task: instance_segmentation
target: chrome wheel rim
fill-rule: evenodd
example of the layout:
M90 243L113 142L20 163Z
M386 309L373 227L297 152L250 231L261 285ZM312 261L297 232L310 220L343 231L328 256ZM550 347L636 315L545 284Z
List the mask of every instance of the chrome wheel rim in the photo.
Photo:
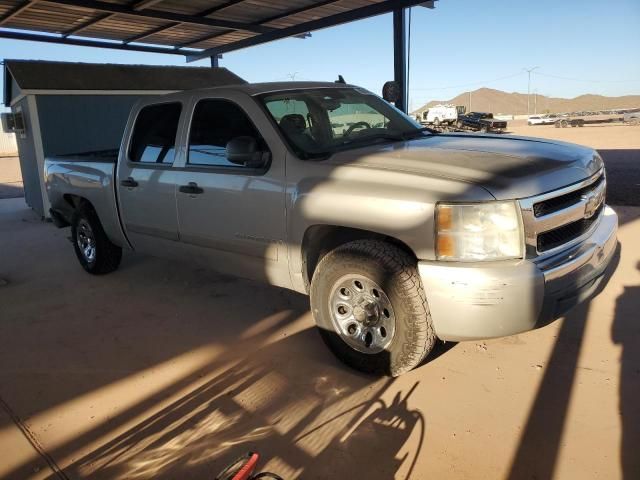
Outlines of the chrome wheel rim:
M78 224L77 229L77 244L85 260L90 263L94 262L96 257L96 244L94 235L90 225L85 219L81 219Z
M393 340L396 324L394 311L388 296L378 284L364 276L355 274L350 274L342 277L336 281L329 295L329 310L334 328L344 342L359 352L370 354L376 354L386 349Z

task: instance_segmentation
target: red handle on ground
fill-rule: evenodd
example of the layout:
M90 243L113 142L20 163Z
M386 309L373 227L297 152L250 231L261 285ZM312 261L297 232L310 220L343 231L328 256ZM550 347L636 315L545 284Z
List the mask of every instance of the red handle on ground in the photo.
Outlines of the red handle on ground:
M256 467L259 457L258 453L253 453L242 468L235 474L232 480L248 480Z

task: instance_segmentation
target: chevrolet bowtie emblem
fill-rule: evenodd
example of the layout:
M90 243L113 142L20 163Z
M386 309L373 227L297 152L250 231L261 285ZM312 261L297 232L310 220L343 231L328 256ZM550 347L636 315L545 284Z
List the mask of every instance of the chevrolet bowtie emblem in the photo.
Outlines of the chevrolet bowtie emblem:
M604 189L601 188L583 195L583 199L585 200L585 205L584 218L588 219L594 216L604 199Z

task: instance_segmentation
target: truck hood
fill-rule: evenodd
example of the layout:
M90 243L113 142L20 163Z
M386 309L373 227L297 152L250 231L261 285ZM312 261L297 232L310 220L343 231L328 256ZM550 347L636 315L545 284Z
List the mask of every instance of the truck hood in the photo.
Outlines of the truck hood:
M370 146L336 153L325 161L331 164L357 166L405 172L460 181L483 187L497 199L514 199L532 196L558 189L585 179L597 172L603 165L601 158L593 149L573 144L528 137L495 135L455 134L439 134L402 142Z

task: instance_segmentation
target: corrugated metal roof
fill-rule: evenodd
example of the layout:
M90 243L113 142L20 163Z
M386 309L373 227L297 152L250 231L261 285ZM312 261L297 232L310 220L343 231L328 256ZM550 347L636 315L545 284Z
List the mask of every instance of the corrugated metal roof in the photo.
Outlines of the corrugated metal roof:
M76 91L81 90L104 91L176 91L246 83L243 79L225 68L160 66L76 63L41 61L5 60L6 73L5 78L5 104L9 104L12 97L10 78L13 78L21 90L55 90Z
M299 35L309 25L308 31L387 12L397 8L433 2L414 0L159 0L0 0L0 37L30 39L14 29L53 34L48 36L42 35L40 41L81 44L89 38L93 39L117 41L120 49L134 49L142 43L164 47L166 53L175 53L189 56L200 51L224 47L226 51L246 47L249 40L260 43L287 36ZM109 47L105 41L94 46Z

